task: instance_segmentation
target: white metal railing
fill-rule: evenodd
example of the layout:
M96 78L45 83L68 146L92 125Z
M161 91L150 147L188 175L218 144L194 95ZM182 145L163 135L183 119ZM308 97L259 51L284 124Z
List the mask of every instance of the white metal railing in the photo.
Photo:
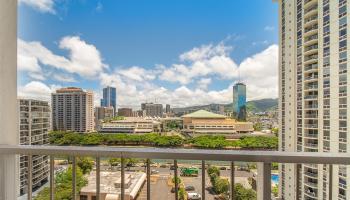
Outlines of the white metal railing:
M11 155L23 154L28 155L50 155L50 199L54 200L54 157L63 155L72 157L73 173L72 193L73 199L77 199L76 182L76 170L75 166L76 162L76 157L81 156L91 156L96 158L96 199L99 200L100 188L100 157L117 157L121 158L121 199L124 200L125 189L124 186L124 174L125 158L143 158L147 159L147 180L150 180L150 159L169 159L174 160L174 176L178 177L177 168L177 160L202 160L202 198L205 199L205 161L231 161L231 183L234 183L234 161L249 162L255 162L259 163L258 168L262 172L258 175L263 180L257 183L262 184L258 187L262 188L258 193L258 199L271 199L271 162L281 163L328 164L331 168L333 164L350 165L350 153L330 153L308 152L289 152L267 151L250 151L228 150L209 150L187 149L144 148L125 148L103 147L88 147L66 146L38 146L4 145L0 145L0 154ZM32 184L31 175L32 177L31 165L32 159L29 160L28 189L29 192L28 199L32 200L31 190ZM150 199L150 181L147 181L147 199ZM234 198L233 184L231 184L230 191L230 198ZM178 188L175 180L175 199L177 200Z

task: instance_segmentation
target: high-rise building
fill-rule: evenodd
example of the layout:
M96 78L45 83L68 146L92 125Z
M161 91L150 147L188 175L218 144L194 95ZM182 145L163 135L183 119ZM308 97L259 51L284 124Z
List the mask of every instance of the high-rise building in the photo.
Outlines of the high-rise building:
M133 112L131 108L119 108L118 111L118 116L131 117L133 116Z
M90 132L94 130L94 113L93 104L94 100L92 92L82 90L81 88L69 87L56 90L56 92L52 94L52 126L53 130L69 131L84 132Z
M237 119L237 120L244 121L246 120L246 85L242 83L236 83L233 87L233 117Z
M170 104L166 104L166 111L164 111L168 114L171 113L171 108Z
M146 103L142 103L141 106L141 110L144 111L145 111L146 116L151 117L162 117L163 115L163 106L162 104Z
M350 0L279 0L279 23L280 27L279 62L279 106L280 110L279 117L280 130L279 147L280 151L293 152L321 152L344 153L349 152L350 142L347 138L347 127L350 117L346 107L349 101L347 77L349 65L347 61L350 51L348 41L350 39L347 33L350 29L348 21L349 21ZM295 164L281 164L280 169L280 192L282 199L350 199L350 167L343 165L333 165L332 170L329 165Z
M104 107L113 107L115 112L117 111L116 96L116 88L108 86L109 87L103 88L103 98L101 100L101 106Z
M21 145L42 145L49 144L48 132L50 129L50 111L49 107L48 102L29 99L18 99L19 106L20 122L20 137L19 137ZM33 166L32 173L32 177L33 191L39 188L48 182L49 172L48 160L48 156L36 155L32 155ZM28 156L22 155L20 157L20 195L25 195L28 191L28 184L27 180L28 174Z

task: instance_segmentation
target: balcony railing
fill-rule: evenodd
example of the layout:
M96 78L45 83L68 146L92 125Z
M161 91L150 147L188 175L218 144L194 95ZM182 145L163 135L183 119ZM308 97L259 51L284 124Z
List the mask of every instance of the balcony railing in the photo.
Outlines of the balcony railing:
M77 199L76 182L76 157L81 156L91 156L96 158L96 200L100 199L100 157L117 157L121 158L121 194L120 199L124 200L125 190L124 186L125 180L125 163L124 158L142 158L147 159L146 169L147 185L147 199L150 200L150 159L169 159L174 160L174 172L175 180L178 176L178 170L177 160L202 160L202 199L205 199L205 161L227 161L231 162L231 183L234 183L234 162L258 162L258 199L271 199L271 162L283 163L326 164L331 168L333 164L350 165L350 154L346 153L323 153L315 152L311 153L303 152L288 152L266 151L249 151L227 150L208 150L186 149L170 149L148 148L124 148L102 147L44 146L28 146L6 145L0 145L0 154L11 155L15 155L22 154L27 155L50 155L50 199L54 200L54 157L63 155L72 157L73 174L72 175L72 195L73 199ZM32 199L31 189L32 187L32 157L29 156L28 165L29 170L28 175L28 200ZM178 200L178 191L177 182L175 181L175 199ZM230 198L234 199L234 192L233 187L230 187ZM313 182L311 186L316 186Z

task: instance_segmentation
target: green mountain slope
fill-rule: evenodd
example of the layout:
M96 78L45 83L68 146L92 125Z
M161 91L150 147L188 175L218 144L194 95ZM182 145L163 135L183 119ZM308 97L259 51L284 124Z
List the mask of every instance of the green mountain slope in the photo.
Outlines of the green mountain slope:
M263 112L276 108L278 104L278 99L274 99L270 98L271 99L264 99L248 101L247 104L247 111L250 112ZM196 106L181 108L174 108L174 111L175 113L180 112L184 112L189 111L189 112L202 109L206 110L210 110L220 105L224 105L222 104L209 104L211 105L206 105ZM232 111L233 107L231 102L230 104L224 104L225 110L226 111Z

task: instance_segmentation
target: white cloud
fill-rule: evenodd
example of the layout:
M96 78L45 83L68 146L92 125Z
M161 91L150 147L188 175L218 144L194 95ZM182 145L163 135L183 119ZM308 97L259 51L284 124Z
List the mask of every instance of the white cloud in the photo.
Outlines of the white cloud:
M198 81L197 82L197 87L203 90L207 90L208 86L211 84L212 80L211 78L203 78Z
M37 81L32 81L23 86L20 86L18 89L18 96L21 97L28 98L32 98L42 100L50 101L51 93L55 91L55 90L60 87L56 85L47 86L45 83Z
M265 26L264 29L266 31L271 31L275 30L275 27L271 26Z
M123 76L133 80L138 81L152 80L156 78L156 72L154 71L147 70L143 68L136 66L135 66L125 69L118 70L118 73Z
M162 104L169 103L173 106L181 107L185 106L206 104L213 103L228 103L232 101L232 84L239 79L247 84L247 95L248 99L274 98L277 97L277 87L278 45L271 45L263 51L245 59L238 66L228 55L215 55L211 57L205 56L197 56L203 59L187 64L173 64L170 68L160 67L162 72L158 77L159 79L170 82L177 82L183 85L172 90L157 85L150 81L145 81L141 84L136 81L143 78L140 78L122 76L117 72L101 79L103 87L111 84L117 87L119 105L136 107L139 107L140 103L146 101L155 101L156 98ZM227 88L220 90L208 90L208 85L216 81L220 81L220 79L231 80L231 84ZM196 84L190 88L186 85L196 79Z
M221 42L217 45L212 45L214 44L206 45L202 45L200 48L196 47L191 50L180 55L180 60L185 61L192 61L205 60L211 57L223 55L227 55L228 53L232 48L232 47L225 46L224 43Z
M62 74L54 73L52 77L56 80L60 82L67 82L69 83L78 82L74 79L75 78L66 74Z
M278 45L272 45L262 51L243 60L239 65L228 55L231 48L220 43L216 45L206 45L192 50L181 55L179 63L173 64L168 67L159 64L152 68L146 68L139 66L116 68L112 71L107 69L107 65L103 63L99 52L94 46L83 41L78 37L65 37L59 44L60 48L67 49L70 53L68 57L56 55L46 48L40 42L26 42L19 39L19 69L24 72L35 74L50 74L42 72L42 68L47 65L58 69L60 73L51 74L51 78L64 82L74 81L72 73L79 74L82 79L91 78L97 79L102 87L107 86L113 86L117 88L117 103L119 107L125 106L139 108L141 102L151 102L168 103L175 107L179 107L215 103L228 103L232 101L232 84L239 79L247 84L247 99L255 99L277 97L277 87ZM48 98L56 86L48 86L39 81L33 81L19 88L19 94ZM222 89L214 90L207 89L210 84L220 84L223 79L230 85ZM158 84L158 80L175 83L172 89ZM100 92L95 91L95 103L99 106Z
M79 75L84 78L93 79L101 73L105 69L109 67L103 63L100 53L94 45L88 44L79 37L75 36L66 36L59 42L59 46L61 49L68 50L69 54L68 58L63 56L57 55L52 52L44 46L39 42L35 41L29 42L18 39L18 66L19 70L41 73L42 69L41 65L46 65L71 73L75 73Z
M54 5L54 0L19 0L19 5L24 4L25 4L29 6L34 8L35 9L39 10L40 12L47 13L55 14Z

